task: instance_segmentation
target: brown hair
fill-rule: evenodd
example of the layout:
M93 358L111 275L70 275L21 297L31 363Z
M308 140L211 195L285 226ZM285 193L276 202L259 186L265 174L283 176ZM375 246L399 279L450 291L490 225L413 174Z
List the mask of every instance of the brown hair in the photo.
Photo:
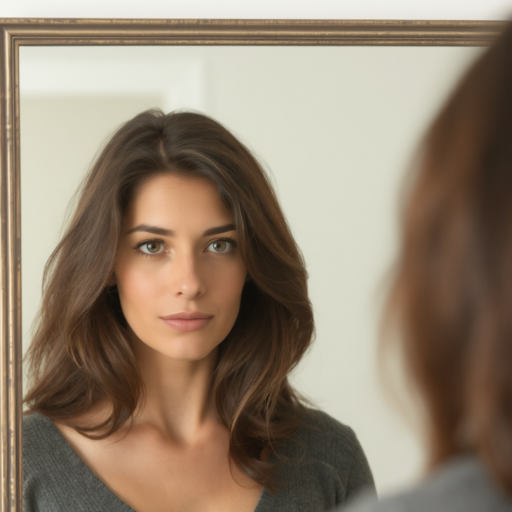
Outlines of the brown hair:
M510 25L499 39L470 69L428 132L418 172L405 204L401 253L389 303L389 319L398 320L408 372L424 399L430 422L429 434L431 465L435 466L450 457L467 451L477 453L508 492L512 494L512 156L512 28Z
M213 395L219 417L230 433L230 456L237 466L261 484L272 490L275 481L275 464L260 458L263 449L275 454L278 444L291 436L302 423L303 407L288 382L287 375L308 348L314 332L312 311L307 292L307 275L301 254L291 234L267 177L247 148L220 124L203 115L185 112L166 114L153 109L137 116L122 126L108 142L84 182L75 212L67 231L45 267L43 299L39 323L28 354L33 385L24 399L30 408L54 420L65 420L87 412L103 400L112 405L112 414L105 422L92 428L74 427L82 434L97 438L107 437L118 429L131 417L143 395L143 387L117 293L108 287L123 230L123 215L143 181L163 172L195 177L204 177L214 182L223 201L232 213L239 236L239 248L251 279L244 286L239 314L232 330L221 344L219 360L212 382Z

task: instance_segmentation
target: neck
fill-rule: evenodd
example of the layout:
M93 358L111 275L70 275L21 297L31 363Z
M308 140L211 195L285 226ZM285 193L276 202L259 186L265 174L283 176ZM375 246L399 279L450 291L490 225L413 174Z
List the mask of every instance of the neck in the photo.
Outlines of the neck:
M145 399L136 413L134 419L134 424L147 425L157 429L163 434L176 441L185 442L189 440L196 439L205 426L217 421L211 393L212 379L218 356L218 350L214 350L204 359L197 361L177 361L167 357L138 341L136 345L136 354L146 393Z

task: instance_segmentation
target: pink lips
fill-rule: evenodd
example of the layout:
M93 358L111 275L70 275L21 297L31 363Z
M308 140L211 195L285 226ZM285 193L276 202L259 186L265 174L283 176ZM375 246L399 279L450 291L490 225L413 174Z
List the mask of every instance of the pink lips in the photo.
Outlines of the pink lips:
M160 317L167 325L178 331L193 331L198 330L206 326L213 316L199 312L182 312L171 315Z

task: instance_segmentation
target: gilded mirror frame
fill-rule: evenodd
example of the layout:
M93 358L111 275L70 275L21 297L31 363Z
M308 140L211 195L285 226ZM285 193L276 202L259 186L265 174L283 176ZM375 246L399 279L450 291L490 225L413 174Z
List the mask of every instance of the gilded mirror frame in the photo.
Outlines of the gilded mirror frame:
M0 432L0 458L1 512L22 512L22 449L21 426L22 413L21 358L21 291L20 148L19 105L19 47L23 45L37 46L98 45L323 45L332 46L355 45L418 46L486 46L499 32L504 22L467 21L405 21L281 20L95 20L70 19L0 19L0 217Z

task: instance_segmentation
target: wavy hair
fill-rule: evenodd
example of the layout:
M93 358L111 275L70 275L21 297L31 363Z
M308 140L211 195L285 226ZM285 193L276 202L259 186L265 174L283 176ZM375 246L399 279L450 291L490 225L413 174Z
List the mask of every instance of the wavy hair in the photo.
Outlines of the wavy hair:
M95 438L104 438L118 430L133 414L145 393L117 292L108 286L120 244L125 213L137 191L146 180L163 173L206 178L215 183L221 198L232 214L239 237L238 245L250 277L242 292L240 312L230 333L220 345L219 360L213 376L212 389L217 411L230 436L230 457L239 468L259 483L272 490L275 483L276 458L260 459L264 448L276 456L279 444L290 437L302 424L304 408L286 377L310 345L314 332L313 314L307 291L307 276L302 256L293 238L266 174L246 147L221 125L207 116L186 112L165 114L157 110L149 110L140 114L122 126L107 143L86 177L68 228L46 265L43 282L43 300L38 323L28 356L32 384L24 400L30 409L55 420L67 420L87 412L97 404L105 402L111 406L111 414L102 424L87 428L72 425L82 434Z
M477 453L498 481L512 496L512 147L512 24L494 45L474 64L455 91L427 134L418 171L407 199L403 216L402 248L389 304L389 317L399 321L407 371L424 399L429 420L430 464L435 466L453 456L466 452Z

